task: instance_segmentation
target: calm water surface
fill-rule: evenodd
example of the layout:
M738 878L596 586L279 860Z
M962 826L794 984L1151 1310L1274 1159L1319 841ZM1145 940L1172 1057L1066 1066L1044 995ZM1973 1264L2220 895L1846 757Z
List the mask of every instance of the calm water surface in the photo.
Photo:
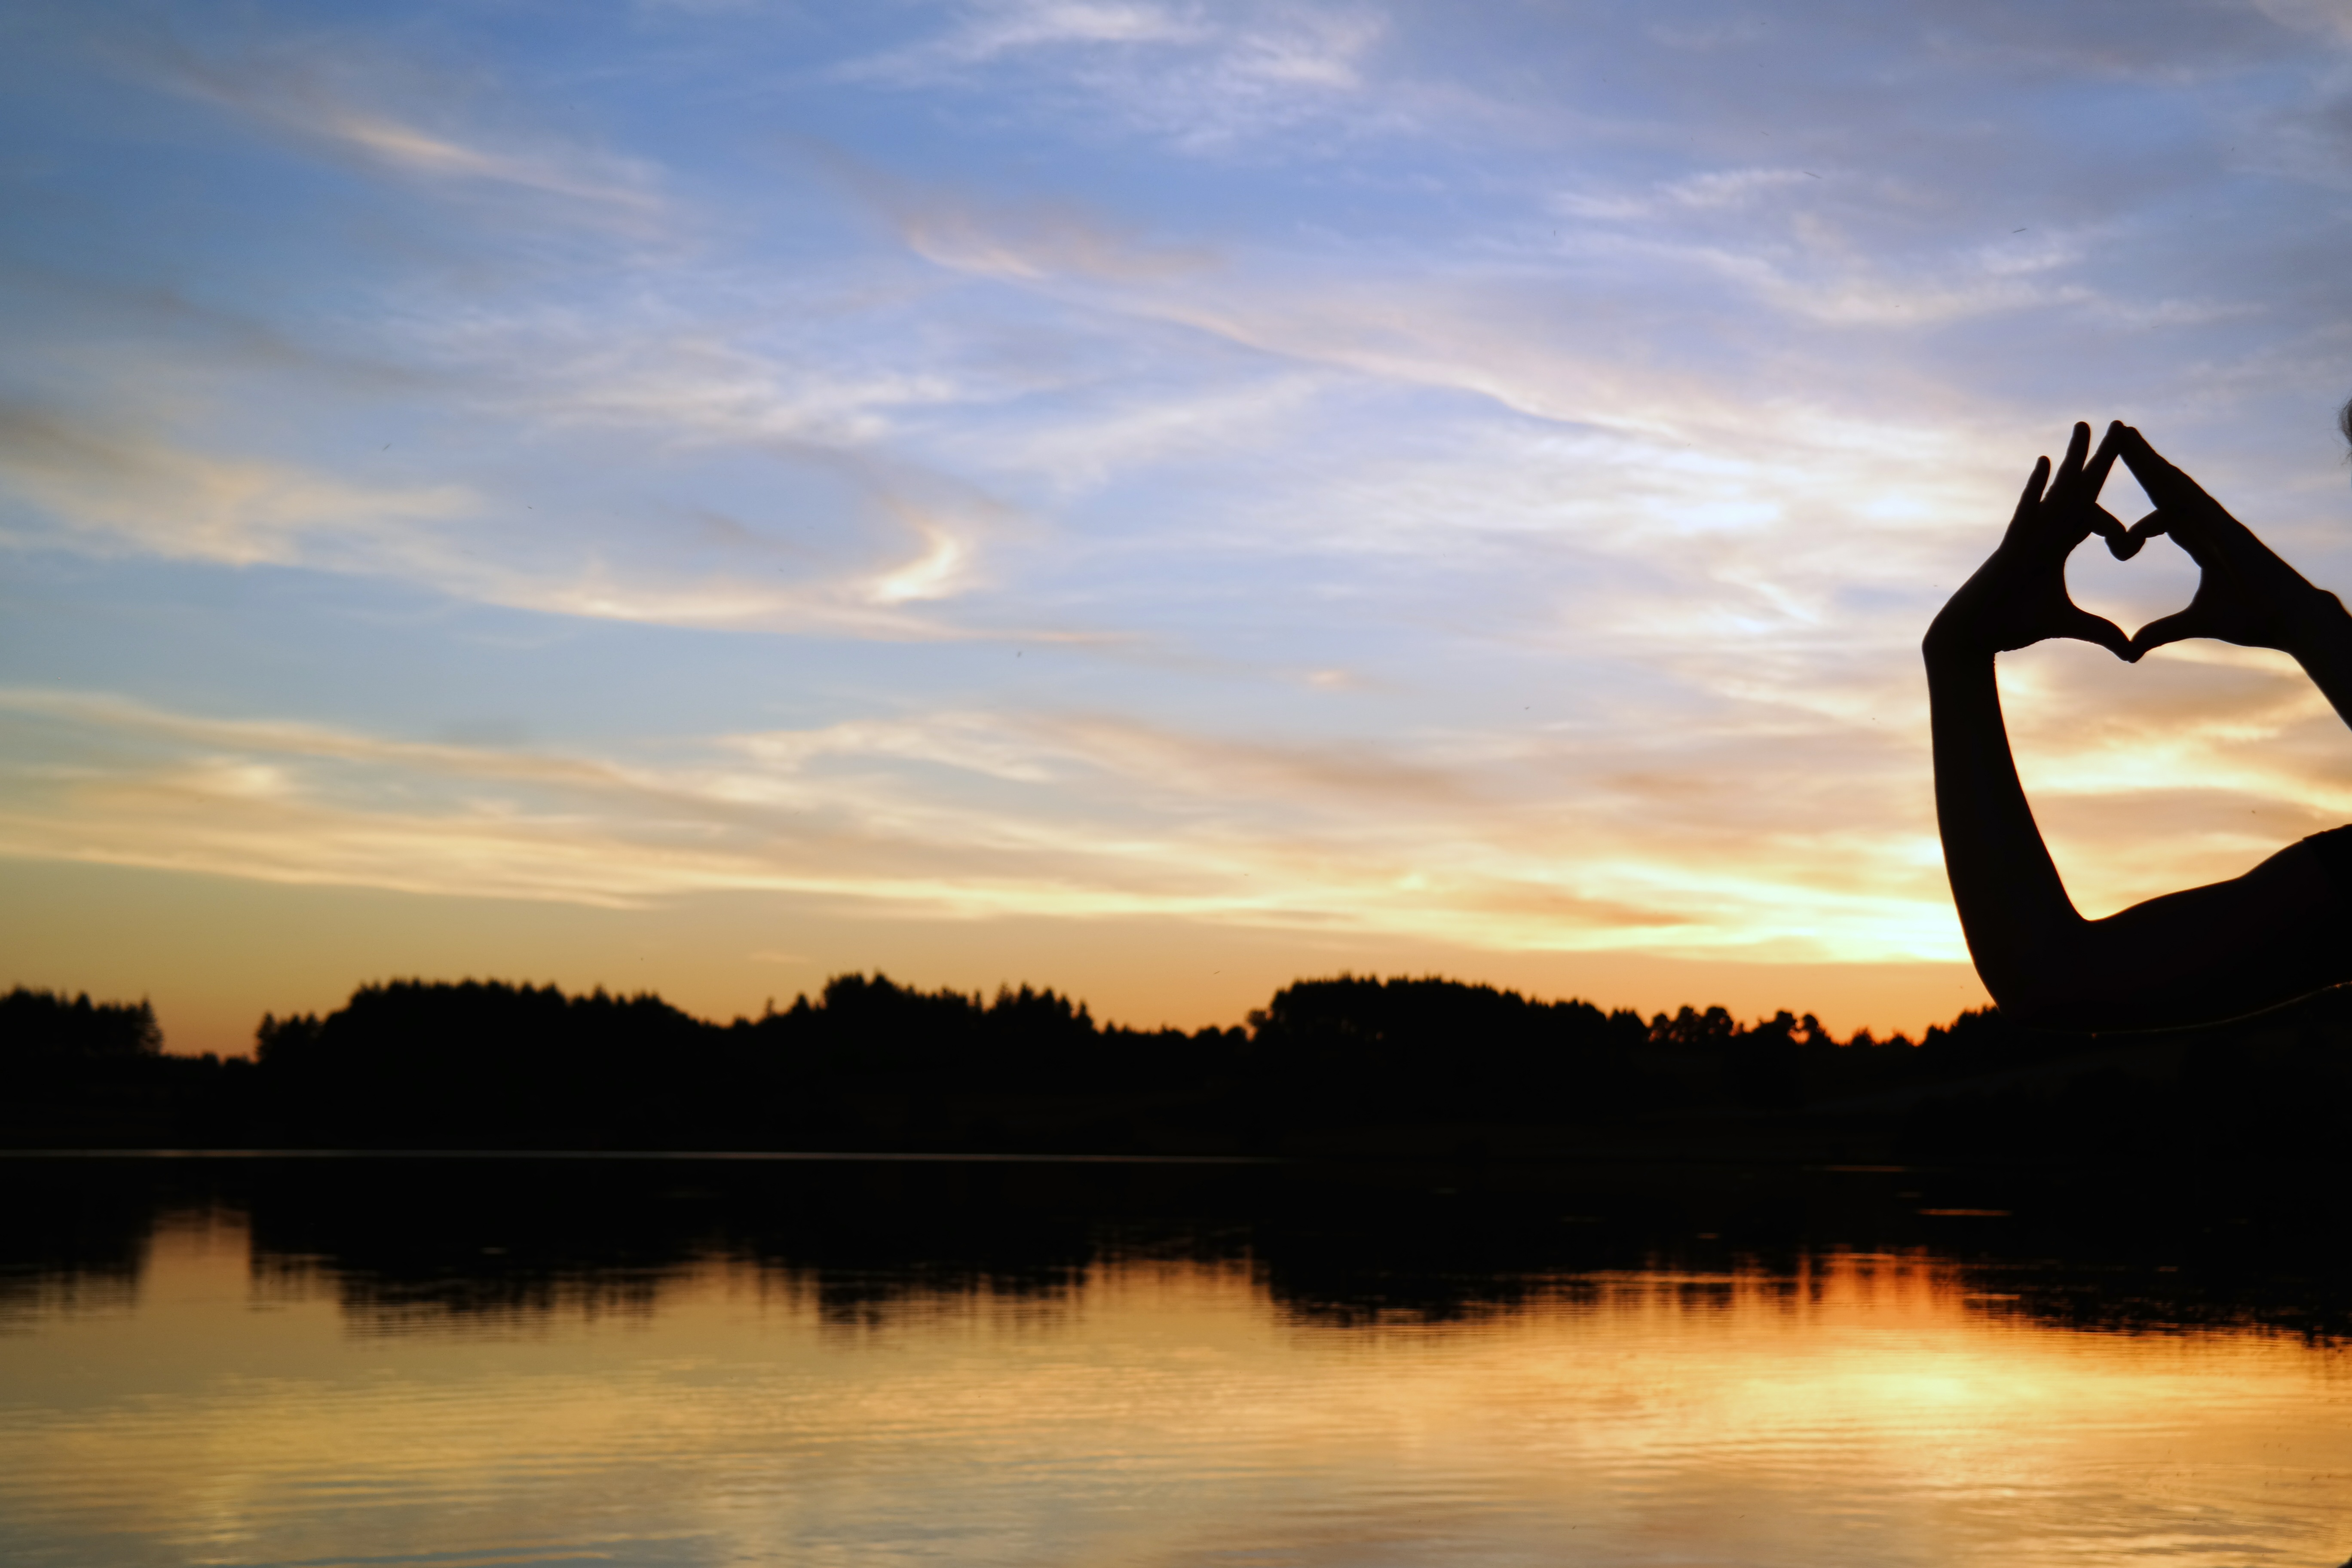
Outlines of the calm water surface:
M1942 1210L1904 1173L1811 1177L1804 1192L1559 1192L1538 1184L1489 1194L1410 1178L1299 1192L1295 1175L964 1170L740 1173L701 1164L249 1166L10 1162L0 1181L14 1213L0 1310L0 1559L11 1563L1703 1564L2339 1564L2352 1550L2352 1360L2288 1292L2219 1300L2198 1250L2056 1260L2014 1215Z

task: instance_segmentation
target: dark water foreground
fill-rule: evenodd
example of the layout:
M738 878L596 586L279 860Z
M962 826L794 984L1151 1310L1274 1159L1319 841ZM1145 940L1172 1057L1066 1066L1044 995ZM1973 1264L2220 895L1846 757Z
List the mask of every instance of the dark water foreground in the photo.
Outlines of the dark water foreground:
M2340 1183L2275 1169L2257 1178L1712 1165L1303 1164L1115 1161L106 1156L0 1159L0 1560L14 1563L1003 1563L2340 1564L2352 1542L2352 1227Z

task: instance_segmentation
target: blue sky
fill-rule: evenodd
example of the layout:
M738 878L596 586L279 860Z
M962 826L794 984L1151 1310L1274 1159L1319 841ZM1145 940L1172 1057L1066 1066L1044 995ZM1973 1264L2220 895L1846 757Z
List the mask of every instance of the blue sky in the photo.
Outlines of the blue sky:
M1297 973L1436 970L1638 1005L1813 1006L1843 1026L1913 1027L1975 1000L1935 844L1916 640L2073 418L2129 417L2322 583L2352 588L2346 468L2331 416L2352 385L2346 265L2352 155L2352 5L15 5L0 26L0 935L23 983L154 995L175 1048L236 1048L263 1008L330 1005L356 982L416 971L650 986L719 1014L876 965L923 984L1056 984L1135 1022L1226 1022ZM2087 648L2035 649L2003 672L2028 782L2086 911L2221 875L2352 812L2347 737L2282 660L2190 644L2128 669ZM2127 565L2078 558L2078 595L2131 626L2185 601L2194 571L2166 545Z

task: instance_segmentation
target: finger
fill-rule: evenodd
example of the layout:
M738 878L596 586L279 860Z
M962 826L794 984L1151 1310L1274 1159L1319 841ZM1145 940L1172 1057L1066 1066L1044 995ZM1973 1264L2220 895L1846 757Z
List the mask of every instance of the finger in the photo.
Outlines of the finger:
M2121 539L2109 538L2110 552L2120 560L2128 560L2137 555L2149 539L2168 534L2202 567L2206 560L2189 536L2173 531L2171 515L2160 509L2147 514L2132 525Z
M2135 478L2152 499L2159 499L2158 490L2172 488L2179 477L2179 470L2160 456L2136 428L2127 426L2118 445L2118 454Z
M2087 423L2078 421L2074 426L2066 451L2058 471L2057 483L2062 486L2071 483L2081 472L2089 448L2090 430Z
M2134 662L2157 647L2206 635L2200 628L2199 615L2192 608L2161 617L2140 627L2130 638L2126 657Z
M2083 472L2089 496L2095 497L2100 493L2116 458L2127 427L2119 420L2112 422Z
M2126 426L2119 445L2119 454L2137 477L2143 472L2178 472L2173 465L2160 455L2137 427Z
M2110 621L2076 606L2070 606L2058 635L2096 644L2128 662L2134 659L2133 641Z
M2156 454L2136 429L2129 431L2126 449L2127 461L2136 447L2143 456L2147 469L2133 468L2144 489L2158 504L2157 510L2136 525L2136 531L2168 533L2209 575L2218 570L2266 582L2279 571L2293 572L2262 541L2201 489L2191 478Z
M2163 528L2208 572L2218 566L2241 574L2252 581L2274 581L2281 571L2295 580L2301 579L2266 543L2199 486L2193 479L2159 457L2135 430L2129 432L2129 443L2144 451L2150 466L2142 484L2165 519Z
M2096 510L2092 530L2105 539L2111 554L2119 561L2127 561L2136 556L2143 546L2147 536L2131 528L2127 528L2102 506Z
M2161 507L2169 504L2180 510L2200 501L2218 511L2219 506L2189 475L2158 453L2137 428L2127 426L2118 452L2145 491Z
M2050 462L2047 456L2039 458L2030 476L2012 517L2011 528L2022 522L2032 514L2042 498L2050 470Z
M2194 523L2195 516L2208 510L2218 512L2221 510L2192 479L2157 451L2136 427L2124 426L2116 452L2159 511L2170 511L2172 523Z

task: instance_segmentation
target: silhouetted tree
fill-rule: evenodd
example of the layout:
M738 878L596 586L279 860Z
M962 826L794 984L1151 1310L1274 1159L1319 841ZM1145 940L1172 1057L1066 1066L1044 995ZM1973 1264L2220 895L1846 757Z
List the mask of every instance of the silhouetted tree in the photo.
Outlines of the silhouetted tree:
M93 1004L86 992L71 999L46 990L36 991L18 985L0 998L0 1069L22 1071L39 1064L105 1062L152 1056L160 1051L163 1038L149 1002Z
M1759 1110L1784 1110L1795 1107L1804 1099L1800 1069L1801 1048L1795 1038L1799 1020L1785 1009L1751 1029L1738 1032L1727 1043L1730 1048L1726 1068L1727 1084L1734 1099L1743 1105Z
M150 1003L103 1003L18 986L0 998L0 1140L17 1146L202 1142L216 1129L238 1128L247 1063L163 1055L162 1036Z
M2190 1046L2179 1083L2099 1076L2117 1053L2089 1037L2017 1029L1991 1009L1964 1013L1916 1045L1901 1035L1835 1041L1814 1016L1784 1010L1746 1026L1721 1005L1642 1016L1449 980L1341 975L1286 985L1242 1027L1147 1030L1101 1026L1077 999L1027 984L1000 986L992 997L856 973L833 976L817 994L719 1027L657 998L495 982L397 981L362 986L332 1013L263 1016L255 1063L163 1056L151 1007L18 989L0 998L0 1140L24 1143L204 1143L573 1147L1286 1151L1317 1129L1447 1126L1466 1145L1487 1125L1591 1126L1689 1106L1868 1116L1889 1087L1944 1093L1911 1116L1908 1144L1936 1158L2147 1157L2168 1147L2219 1160L2352 1142L2352 998L2326 993L2290 1015L2205 1030Z
M1573 1121L1616 1113L1644 1100L1626 1053L1644 1037L1639 1016L1628 1011L1607 1014L1586 1001L1534 1002L1517 993L1437 978L1381 980L1343 974L1336 979L1293 983L1251 1016L1250 1081L1295 1113L1324 1121L1360 1116L1410 1119L1491 1118L1523 1121Z

